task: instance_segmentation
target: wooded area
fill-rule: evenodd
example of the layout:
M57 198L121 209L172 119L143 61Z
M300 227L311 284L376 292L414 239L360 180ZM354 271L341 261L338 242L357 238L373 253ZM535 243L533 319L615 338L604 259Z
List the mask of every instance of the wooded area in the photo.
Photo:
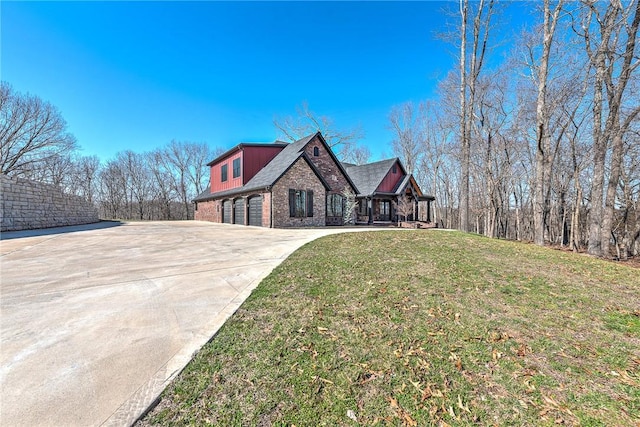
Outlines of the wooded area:
M442 226L475 232L491 237L524 240L585 250L594 255L623 258L640 254L640 80L638 76L639 58L637 45L640 8L638 1L567 1L531 3L536 9L539 25L521 33L504 58L491 56L500 41L492 39L494 27L507 24L499 20L499 8L505 4L491 0L459 0L452 21L457 20L456 30L446 38L459 49L459 66L440 83L439 96L416 105L411 103L395 107L390 115L390 126L396 137L393 143L394 152L412 169L423 189L436 196L436 215Z
M411 102L391 107L388 126L394 136L389 145L426 193L436 196L435 216L440 226L479 233L486 236L562 246L599 256L623 258L640 255L640 59L637 46L640 11L639 0L598 2L592 0L528 2L539 24L506 40L495 37L497 26L509 27L501 12L508 3L491 0L455 0L449 18L454 30L441 36L457 51L457 64L439 84L438 96L416 104ZM57 109L36 96L17 93L3 81L0 92L0 173L53 183L98 204L104 218L139 219L188 219L193 217L191 200L208 185L208 162L216 156L205 143L174 141L154 151L140 154L127 149L108 161L77 155L78 144ZM341 160L362 164L372 156L368 147L357 144L364 134L360 128L337 130L329 117L315 115L304 102L295 116L274 120L275 127L289 140L320 130Z

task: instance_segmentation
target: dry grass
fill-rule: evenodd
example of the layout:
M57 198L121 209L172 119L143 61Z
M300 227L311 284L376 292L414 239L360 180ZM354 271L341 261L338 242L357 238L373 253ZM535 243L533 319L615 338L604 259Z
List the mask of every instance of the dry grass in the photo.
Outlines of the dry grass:
M167 390L159 404L140 425L470 425L639 425L640 415L640 276L635 269L587 257L513 242L498 241L470 235L417 230L346 234L326 237L302 248L275 270Z

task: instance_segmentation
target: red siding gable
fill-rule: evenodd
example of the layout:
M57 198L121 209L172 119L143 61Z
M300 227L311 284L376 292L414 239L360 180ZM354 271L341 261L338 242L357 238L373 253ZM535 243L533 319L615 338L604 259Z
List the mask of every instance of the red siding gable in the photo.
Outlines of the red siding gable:
M243 147L244 152L243 165L243 184L245 184L255 176L255 174L270 162L284 147L282 146L247 146Z
M239 177L233 178L233 161L239 158L242 165L242 151L238 150L213 164L210 169L211 173L210 179L211 187L211 192L214 193L243 186L242 177L242 170ZM226 176L226 180L222 182L222 171L224 165L227 169Z
M217 160L210 166L210 177L211 193L214 193L241 187L251 180L257 172L269 163L285 146L279 145L275 145L271 146L265 145L254 146L241 144L222 158ZM240 162L240 174L237 178L233 176L233 163L237 158ZM222 182L222 168L226 165L227 171L226 180Z
M403 170L398 161L396 161L381 182L377 189L378 192L384 192L389 193L394 191L396 187L399 183L405 176Z

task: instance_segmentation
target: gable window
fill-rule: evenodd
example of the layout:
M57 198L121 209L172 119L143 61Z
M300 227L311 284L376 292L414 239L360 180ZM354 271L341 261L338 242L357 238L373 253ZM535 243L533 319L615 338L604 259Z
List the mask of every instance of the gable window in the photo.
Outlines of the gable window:
M392 173L395 174L397 173L397 166L395 163L392 167Z
M316 157L320 156L319 155L319 146L318 148L317 146L313 148L313 155Z
M233 160L233 178L236 178L240 177L241 173L241 159L239 158Z
M313 217L313 190L303 190L289 189L289 199L290 217L300 218L309 217Z
M228 165L226 164L221 166L221 182L226 182L228 178Z

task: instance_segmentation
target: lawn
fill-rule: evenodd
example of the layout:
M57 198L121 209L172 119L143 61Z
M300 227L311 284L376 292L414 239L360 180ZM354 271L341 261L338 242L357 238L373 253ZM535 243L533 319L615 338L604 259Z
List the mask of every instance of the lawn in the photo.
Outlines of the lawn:
M329 236L305 245L274 270L162 395L159 405L142 420L139 425L309 426L400 425L533 425L640 426L640 270L631 267L523 243L496 240L455 232L414 230L353 233Z

